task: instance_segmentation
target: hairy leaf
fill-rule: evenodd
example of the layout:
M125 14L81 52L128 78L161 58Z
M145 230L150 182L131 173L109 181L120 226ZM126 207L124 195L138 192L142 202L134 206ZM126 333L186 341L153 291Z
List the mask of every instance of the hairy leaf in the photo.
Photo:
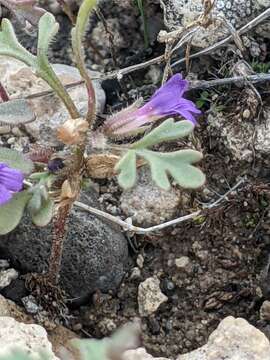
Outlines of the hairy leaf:
M54 203L50 198L46 200L43 200L39 210L36 213L32 214L32 220L35 225L41 227L43 227L49 224L52 219L54 211Z
M119 171L118 179L119 185L125 189L130 188L135 185L136 179L136 151L134 150L129 150L116 165L115 169L118 173Z
M32 214L36 214L40 209L42 205L42 194L39 189L39 188L30 189L32 190L30 191L33 192L33 195L31 199L29 200L27 208L31 215Z
M194 129L194 125L189 121L182 121L174 122L174 119L170 118L165 121L160 125L154 129L148 134L146 135L140 140L132 144L132 148L135 149L147 148L165 141L170 141L184 137L191 133Z
M192 132L194 125L189 121L184 121L176 122L172 119L168 119L140 140L132 144L130 149L116 165L115 170L119 172L118 179L119 184L125 189L132 187L136 181L136 156L142 158L149 164L153 181L160 187L165 190L170 189L170 177L174 179L181 187L194 189L203 185L205 181L205 177L201 170L191 165L201 160L202 154L198 151L186 149L168 153L157 152L146 149L162 142L174 140L185 136Z
M15 100L11 100L4 102L0 103L0 123L11 125L15 125L28 123L35 120L35 115L32 110L29 104L26 100L22 99L13 99Z
M36 60L35 56L26 50L18 41L11 22L7 19L3 19L1 23L0 40L0 55L10 56L23 62L29 66L35 67Z
M169 153L161 153L148 150L141 150L137 152L138 155L143 157L149 163L153 180L157 185L165 190L171 189L168 175L170 175L181 187L193 189L201 187L205 181L205 177L201 170L192 165L202 159L202 154L197 151L188 149L186 150L181 150Z
M39 21L39 28L38 45L37 54L38 58L41 57L45 56L47 57L49 46L54 37L57 33L59 29L59 25L56 21L53 15L49 13L45 13L41 18Z
M37 76L39 76L45 81L46 81L62 100L69 112L72 118L79 118L79 113L70 96L58 78L48 60L47 53L50 42L58 30L58 25L52 14L46 13L39 19L38 49L37 56L33 55L24 48L18 41L12 25L8 19L3 19L1 23L0 40L0 55L9 56L21 61L34 70Z
M33 164L31 160L25 158L22 154L15 150L6 148L0 147L0 163L4 163L11 167L21 171L25 174L30 174L33 168Z
M12 231L19 223L23 215L24 210L28 201L31 196L28 191L24 191L16 194L13 197L8 203L2 206L0 206L0 235L4 235Z
M118 179L119 184L125 189L127 189L135 185L136 177L136 155L145 159L149 164L153 181L160 187L165 190L170 190L170 185L169 176L171 176L178 184L184 188L189 188L194 189L203 185L205 181L205 176L200 169L196 168L192 164L197 162L202 159L202 154L194 150L181 150L169 153L164 153L156 152L145 149L136 149L132 150L129 150L118 163L115 168L119 172Z

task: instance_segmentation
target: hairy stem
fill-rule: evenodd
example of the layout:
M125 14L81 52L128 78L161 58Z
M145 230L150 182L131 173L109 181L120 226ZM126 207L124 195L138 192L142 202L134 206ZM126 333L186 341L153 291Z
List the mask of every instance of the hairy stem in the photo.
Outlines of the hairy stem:
M69 203L65 205L59 207L58 211L53 220L53 229L52 240L51 253L50 257L49 264L48 276L50 281L53 285L57 285L59 279L59 275L61 267L62 255L64 242L66 235L69 215L72 205Z
M85 65L84 59L84 55L82 45L82 38L85 32L88 19L90 13L96 4L96 0L84 0L84 1L80 8L77 18L76 26L72 31L72 46L76 61L76 63L82 77L85 81L88 94L88 110L86 119L91 127L95 119L96 107L96 101L94 88L92 82Z
M69 94L55 73L52 67L48 64L46 66L46 71L43 71L44 67L43 66L41 71L40 69L37 73L41 78L47 82L50 86L57 94L61 99L66 107L71 117L71 118L75 119L79 117L80 117L80 115L74 103Z

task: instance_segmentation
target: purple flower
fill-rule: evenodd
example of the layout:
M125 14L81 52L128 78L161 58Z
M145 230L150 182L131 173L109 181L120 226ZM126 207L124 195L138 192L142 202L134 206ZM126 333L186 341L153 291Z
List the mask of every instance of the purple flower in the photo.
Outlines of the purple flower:
M162 87L158 89L146 104L139 108L136 103L130 107L110 117L104 124L105 131L112 134L119 135L131 132L137 129L141 126L163 117L179 115L195 124L196 124L196 120L193 114L199 114L202 112L197 109L195 105L192 101L188 100L183 97L184 93L188 88L188 81L183 79L182 78L181 74L176 74L169 79Z
M0 206L6 203L12 198L12 194L21 190L23 186L23 179L24 177L21 171L11 168L7 165L4 163L0 163Z

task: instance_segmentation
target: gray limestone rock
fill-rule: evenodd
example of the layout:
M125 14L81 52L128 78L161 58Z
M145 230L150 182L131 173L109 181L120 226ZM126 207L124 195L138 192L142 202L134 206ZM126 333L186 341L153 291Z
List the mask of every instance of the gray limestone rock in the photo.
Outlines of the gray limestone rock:
M204 48L214 43L229 34L229 28L224 23L223 18L237 29L242 26L255 17L269 6L269 0L217 0L213 6L212 15L215 20L207 29L201 28L195 34L192 39L192 44L195 46ZM159 0L164 13L164 22L169 31L183 28L189 25L197 19L203 12L203 2L200 0Z
M270 344L266 336L260 331L251 325L243 318L235 318L231 316L228 316L220 323L218 327L210 336L207 344L200 348L187 354L178 356L177 360L219 360L223 359L238 360L269 360L270 356Z
M65 291L73 298L82 298L86 297L97 289L105 292L109 290L115 290L120 283L123 277L128 257L127 241L121 232L111 227L110 225L91 215L78 209L74 208L71 214L67 236L64 247L63 255L62 268L60 276L60 284ZM11 233L0 238L0 254L4 256L10 258L12 263L23 272L43 272L47 269L51 243L51 225L44 228L38 228L33 225L28 217L24 217L20 225ZM89 195L84 194L80 199L85 203L97 207Z
M186 205L189 200L189 194L179 190L180 189L173 188L168 191L163 190L153 183L149 169L140 169L138 172L138 178L134 187L127 191L123 192L120 199L121 203L120 206L125 215L132 218L133 222L140 225L147 226L156 225L167 220L170 220L177 216L178 210Z

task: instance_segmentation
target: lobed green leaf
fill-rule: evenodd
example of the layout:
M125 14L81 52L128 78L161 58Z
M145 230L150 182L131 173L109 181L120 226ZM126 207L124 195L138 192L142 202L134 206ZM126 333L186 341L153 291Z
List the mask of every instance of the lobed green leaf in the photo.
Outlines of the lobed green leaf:
M9 56L19 60L23 62L29 66L35 66L36 57L26 50L18 41L12 25L8 19L4 18L1 23L0 40L0 55Z
M165 190L170 190L170 184L169 175L175 180L177 184L184 188L195 189L201 187L205 181L205 176L201 170L192 165L192 164L201 160L202 154L197 151L188 149L186 150L181 150L169 153L161 153L143 149L138 151L137 154L145 159L149 164L151 171L153 181L161 188Z
M146 135L140 140L132 144L131 148L135 149L148 148L159 143L164 142L175 140L186 136L192 132L195 126L189 121L182 121L174 122L174 119L170 118L165 121L160 125L154 129L148 134Z
M38 25L39 29L38 36L38 44L37 55L38 59L43 58L41 57L45 56L47 60L47 55L49 47L49 46L54 37L57 33L59 29L59 23L57 23L53 15L49 13L45 13L40 19Z

